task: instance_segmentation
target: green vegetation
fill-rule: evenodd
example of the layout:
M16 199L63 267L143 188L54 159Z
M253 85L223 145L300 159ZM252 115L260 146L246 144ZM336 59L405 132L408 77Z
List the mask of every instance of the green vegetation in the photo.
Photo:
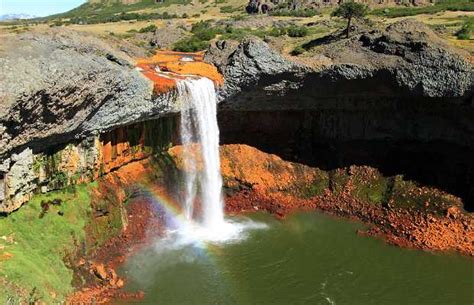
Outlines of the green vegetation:
M343 18L347 20L346 33L346 37L349 38L351 24L352 18L361 18L365 16L368 12L368 7L363 4L354 2L350 1L352 2L347 2L343 3L336 8L331 14L331 16L335 16Z
M204 41L199 39L195 37L189 37L191 38L186 38L181 40L176 43L175 44L173 50L183 52L193 52L200 51L206 49L209 45L209 41Z
M319 196L323 195L325 190L329 187L329 177L328 172L324 171L318 169L318 174L317 176L311 184L304 190L303 189L302 197L307 199L311 198L315 196Z
M394 207L399 208L421 210L433 213L439 215L444 215L447 208L458 205L454 196L445 194L435 189L423 187L423 189L413 181L407 181L403 180L403 176L395 176L393 180L392 192L391 197Z
M79 185L74 193L62 192L54 192L44 195L37 195L26 205L16 212L4 218L0 218L0 302L6 304L8 300L16 304L21 300L35 301L39 299L46 303L60 302L72 289L72 270L68 269L63 261L65 257L75 252L77 246L85 240L84 228L90 213L90 198L88 188L91 186ZM62 200L60 205L53 205L45 212L42 202L54 200L56 199ZM7 258L6 253L12 256ZM43 212L43 217L38 219Z
M282 36L287 34L287 29L284 27L273 27L268 33L269 36L278 37Z
M338 169L328 172L329 176L329 187L332 192L337 195L341 194L349 180L349 175L346 169Z
M220 12L223 13L233 13L239 11L243 11L243 8L241 7L226 6L222 6L221 8L220 6Z
M465 21L460 30L455 33L456 37L461 40L470 40L474 31L474 17L470 17Z
M176 51L187 52L194 52L206 49L209 45L209 41L213 39L221 29L212 26L210 21L200 21L200 22L193 24L191 31L193 35L190 37L185 38L179 41L175 44L173 49Z
M436 4L430 6L414 7L399 7L380 9L376 9L371 12L372 15L385 16L391 18L399 17L412 16L420 14L435 14L440 12L449 11L474 11L474 2L471 0L443 0L441 1L437 1Z
M256 36L260 38L265 38L266 35L276 37L287 35L290 37L303 37L307 35L311 32L306 26L302 26L292 25L288 27L274 27L267 29L235 28L228 26L225 27L213 26L211 21L200 21L200 22L193 24L191 31L192 35L179 41L175 44L173 49L176 51L189 52L193 52L203 50L209 46L209 42L219 34L219 39L242 41L245 37L252 36Z
M157 26L153 24L150 25L145 27L138 30L139 33L143 33L154 32L157 30Z
M165 7L174 4L180 4L185 5L190 3L190 0L168 0L161 3L156 3L155 0L143 0L138 3L127 5L110 1L107 1L103 3L86 3L68 12L39 19L45 21L54 21L53 25L56 26L72 24L94 24L123 21L136 20L150 20L163 19L182 18L176 14L169 14L168 12L160 13L155 12L151 13L137 13L136 11L151 8L155 8Z
M305 50L302 46L298 46L296 47L292 50L290 54L293 56L297 56L304 53L305 51Z
M352 176L352 180L354 185L353 194L358 199L366 202L380 205L388 202L388 178L383 177L379 172L375 171L371 172L367 172L362 169L356 169Z
M283 9L278 9L270 12L270 15L275 16L280 16L299 17L312 17L317 15L318 11L314 9L304 9L290 10L285 8Z
M103 17L128 13L146 9L166 7L173 4L181 4L185 5L190 3L190 0L169 0L159 3L154 0L142 0L133 4L124 4L118 1L104 1L100 3L90 3L88 2L68 12L48 17L49 18L69 18L91 16Z
M308 33L308 28L304 26L300 26L292 25L289 28L288 26L287 32L289 37L303 37L307 35Z

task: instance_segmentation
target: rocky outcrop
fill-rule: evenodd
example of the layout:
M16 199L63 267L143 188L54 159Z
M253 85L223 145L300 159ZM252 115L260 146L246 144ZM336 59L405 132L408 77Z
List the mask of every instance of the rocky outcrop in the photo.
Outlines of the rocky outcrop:
M2 37L3 47L0 54L1 80L0 128L1 132L0 145L0 157L5 158L14 150L20 150L27 146L36 151L61 143L66 143L76 138L82 138L107 130L159 115L170 110L169 98L152 98L152 83L134 68L134 61L124 53L108 46L100 40L71 31L56 30L49 34L33 33Z
M474 162L467 156L474 154L474 130L473 75L472 66L458 54L447 47L431 31L421 24L409 21L394 23L383 31L364 31L348 39L332 37L313 42L311 48L331 64L312 68L294 64L273 51L262 41L249 39L237 46L221 42L212 47L207 56L208 60L216 64L227 81L220 93L221 99L219 118L222 144L248 144L291 160L325 169L332 169L358 164L371 165L389 175L404 174L425 185L435 186L462 197L468 210L474 210ZM315 58L303 58L308 61Z
M225 84L220 93L220 97L221 101L225 100L234 95L243 92L247 90L251 93L256 91L266 79L271 78L271 82L275 85L271 88L266 89L282 89L291 88L291 80L304 72L308 72L309 68L292 62L287 60L281 55L271 49L269 45L258 39L248 39L239 44L225 41L217 41L215 45L211 46L205 56L205 60L215 65L224 76Z
M310 94L312 98L336 97L345 95L358 96L404 96L454 99L472 105L473 83L473 72L471 64L446 46L431 30L421 23L406 20L390 25L383 31L362 32L348 39L342 39L330 36L307 43L304 48L319 48L318 57L323 55L333 63L317 70L293 63L274 51L265 42L255 39L248 39L237 45L223 41L218 42L206 53L206 60L216 65L223 74L227 84L221 91L221 97L229 107L248 107L249 103L242 103L250 96L267 96L267 100L276 96L288 96L293 91L300 96ZM296 108L294 101L283 105L276 101L272 103L272 108ZM254 104L252 108L258 108L261 104Z
M162 115L178 112L172 92L156 96L153 92L153 83L135 68L133 60L124 53L93 37L61 29L43 33L32 32L13 36L4 35L0 55L0 143L0 212L9 212L17 208L28 199L32 190L37 188L47 180L69 180L73 176L83 176L87 171L90 178L98 174L101 157L97 154L100 135L116 128ZM50 156L65 147L70 142L73 148L63 151L63 160L75 163L75 169L67 172L69 177L64 177L62 169L60 176L48 174L40 170L43 156Z

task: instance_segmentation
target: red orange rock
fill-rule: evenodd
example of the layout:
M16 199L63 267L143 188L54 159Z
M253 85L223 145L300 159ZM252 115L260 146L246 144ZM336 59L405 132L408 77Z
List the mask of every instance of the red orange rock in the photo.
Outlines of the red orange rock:
M203 61L203 53L189 53L166 51L158 51L154 56L147 58L137 60L137 66L146 77L153 81L155 93L165 93L175 88L177 80L192 76L206 77L214 81L216 86L222 85L224 81L222 75L218 72L216 67Z

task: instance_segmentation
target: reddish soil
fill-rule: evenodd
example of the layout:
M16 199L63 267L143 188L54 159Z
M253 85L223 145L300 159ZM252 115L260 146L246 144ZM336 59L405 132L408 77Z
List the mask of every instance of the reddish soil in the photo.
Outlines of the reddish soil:
M474 256L474 223L472 217L456 210L445 217L439 217L414 210L398 209L390 209L365 203L347 194L347 193L337 196L328 191L322 196L316 196L310 199L302 199L288 195L263 193L259 191L245 190L232 195L226 199L226 212L232 214L246 213L257 211L265 211L282 218L297 210L318 210L331 215L362 221L371 225L367 231L358 231L358 234L384 238L388 243L403 247L416 248L426 250L437 250L441 251L454 250L466 255Z

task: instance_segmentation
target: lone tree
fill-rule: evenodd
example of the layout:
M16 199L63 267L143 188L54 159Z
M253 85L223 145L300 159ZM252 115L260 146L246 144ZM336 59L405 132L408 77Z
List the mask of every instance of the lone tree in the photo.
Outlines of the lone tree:
M352 2L347 2L343 3L336 8L331 14L331 16L334 16L341 17L347 20L346 37L349 38L349 35L352 18L361 18L365 16L368 12L368 8L365 4L358 3L351 1Z

